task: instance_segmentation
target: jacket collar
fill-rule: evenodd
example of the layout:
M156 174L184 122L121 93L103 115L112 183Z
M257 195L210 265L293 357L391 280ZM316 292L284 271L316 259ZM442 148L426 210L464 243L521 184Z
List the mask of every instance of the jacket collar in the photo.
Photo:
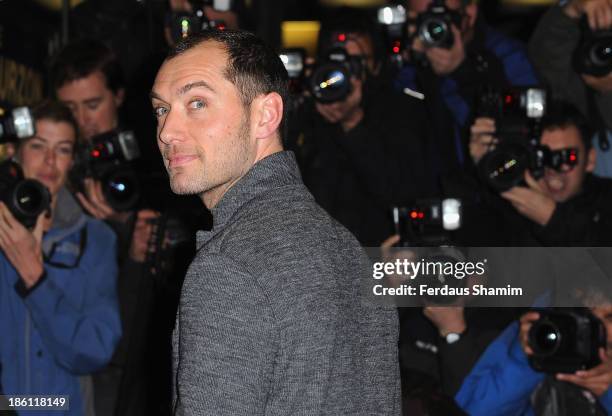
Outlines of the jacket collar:
M82 209L68 190L63 186L58 192L56 205L51 228L48 233L44 235L42 247L46 253L54 243L60 241L69 235L81 229L86 224L87 218Z
M258 162L240 179L230 188L211 211L213 216L213 227L211 231L200 231L197 236L198 246L205 244L216 234L221 231L236 213L251 200L271 190L290 185L302 184L301 178L294 154L289 151L281 151L266 157Z

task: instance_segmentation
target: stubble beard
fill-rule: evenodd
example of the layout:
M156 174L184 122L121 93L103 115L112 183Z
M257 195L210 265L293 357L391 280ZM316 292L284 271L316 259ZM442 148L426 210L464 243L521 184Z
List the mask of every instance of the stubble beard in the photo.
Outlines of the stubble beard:
M201 149L197 149L197 160L201 163L193 172L188 173L189 166L167 169L170 180L170 187L175 194L182 195L202 195L220 186L233 179L232 177L237 171L241 171L248 161L249 156L248 153L249 119L243 118L238 130L221 149L221 153L217 155L218 161L217 166L205 163L204 153Z

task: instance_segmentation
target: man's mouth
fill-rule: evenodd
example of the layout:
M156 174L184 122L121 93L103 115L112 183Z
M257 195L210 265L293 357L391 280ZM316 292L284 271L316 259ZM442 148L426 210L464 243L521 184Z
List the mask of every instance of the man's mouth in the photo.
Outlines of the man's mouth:
M198 158L198 156L196 155L184 155L176 154L166 158L166 159L168 163L168 168L173 168L185 165L189 163Z
M556 177L550 177L546 178L546 182L549 189L551 191L556 193L562 191L565 187L565 181L564 181L559 177L554 176Z

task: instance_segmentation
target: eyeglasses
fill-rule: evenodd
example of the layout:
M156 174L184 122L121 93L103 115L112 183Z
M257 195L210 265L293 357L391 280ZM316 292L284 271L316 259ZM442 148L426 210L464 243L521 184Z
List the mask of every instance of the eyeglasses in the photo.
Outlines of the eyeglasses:
M87 243L87 226L84 226L81 230L80 234L79 245L79 251L77 256L75 260L70 264L60 262L56 262L51 260L56 252L58 245L62 242L54 242L51 247L48 254L43 253L43 258L45 263L53 267L64 269L73 269L78 267L85 251Z

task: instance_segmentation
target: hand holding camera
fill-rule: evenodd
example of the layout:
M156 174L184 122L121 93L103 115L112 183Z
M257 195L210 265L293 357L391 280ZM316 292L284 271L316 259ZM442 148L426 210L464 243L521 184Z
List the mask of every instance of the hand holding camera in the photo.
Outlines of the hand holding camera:
M324 119L333 124L340 123L345 133L351 130L363 119L364 112L361 106L362 96L362 83L361 79L355 78L351 78L351 93L343 100L330 103L325 103L317 102L315 108Z
M563 9L565 14L572 18L577 19L587 16L589 27L593 30L602 30L612 28L612 0L571 0Z
M494 136L496 129L494 119L486 117L480 117L476 119L471 127L471 133L469 147L471 157L475 164L478 164L484 155L493 149L495 144L497 141Z
M36 224L33 230L29 230L15 218L11 212L3 202L0 202L0 248L16 270L27 288L29 288L36 284L44 271L41 245L43 230L50 228L50 219L45 217L45 213L40 213L37 219Z
M524 352L529 358L530 365L536 370L555 374L558 380L571 382L591 391L596 395L600 396L607 391L612 383L612 362L606 349L607 339L607 332L603 321L610 312L611 307L583 308L567 308L549 311L535 312L528 312L520 318L520 341Z
M541 226L545 226L550 220L556 208L556 203L554 199L548 195L541 185L533 178L529 171L525 171L524 176L525 182L527 186L516 186L500 194L504 198L509 201L518 212Z
M455 25L451 25L449 30L452 35L452 43L448 47L438 46L427 47L421 38L416 38L412 45L412 49L416 52L423 53L429 62L434 73L440 76L445 76L451 74L459 67L466 57L464 44L459 30Z

